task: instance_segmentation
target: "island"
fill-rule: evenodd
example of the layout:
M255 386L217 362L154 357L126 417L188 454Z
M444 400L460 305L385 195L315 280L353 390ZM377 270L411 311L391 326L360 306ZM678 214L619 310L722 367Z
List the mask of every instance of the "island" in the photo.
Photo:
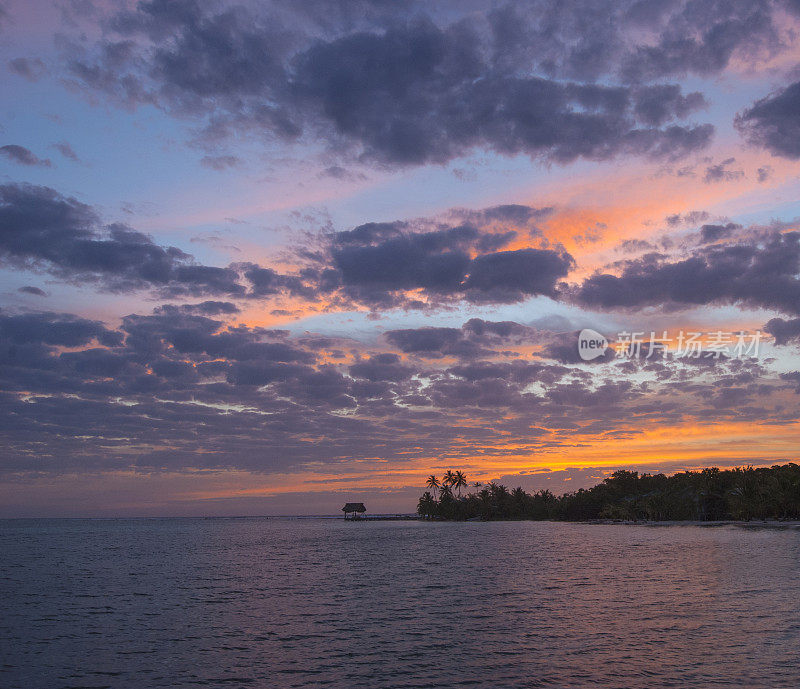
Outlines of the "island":
M474 483L472 491L463 492L469 484L463 471L448 471L441 480L432 474L426 481L427 490L419 500L417 512L425 520L555 520L578 521L604 520L627 521L702 521L800 520L800 465L793 463L771 467L722 469L715 467L677 473L673 475L642 473L619 469L595 486L557 496L545 488L530 494L520 487L510 490L497 482Z

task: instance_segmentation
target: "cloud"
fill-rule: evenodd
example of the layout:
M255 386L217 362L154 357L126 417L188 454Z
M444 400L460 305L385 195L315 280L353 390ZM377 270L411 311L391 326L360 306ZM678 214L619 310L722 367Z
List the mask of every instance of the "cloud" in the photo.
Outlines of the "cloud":
M320 252L297 252L298 269L292 275L245 261L222 267L199 265L191 255L176 247L159 245L149 237L121 223L104 224L93 208L47 187L11 184L0 186L0 260L8 267L46 272L71 283L95 285L98 289L114 292L152 291L163 298L177 299L210 296L246 299L292 297L312 302L334 299L336 307L435 307L461 299L475 303L513 303L535 295L555 296L557 282L566 276L573 265L573 258L561 248L500 250L519 235L508 227L510 221L532 238L539 232L532 223L547 211L523 206L505 206L476 211L451 211L451 218L469 217L472 222L452 225L436 220L366 224L322 238Z
M800 159L800 82L796 82L758 101L752 106L736 116L735 125L742 135L751 143L766 149L778 156L793 159Z
M496 251L516 236L516 231L487 231L472 224L430 228L424 225L395 222L365 224L334 236L330 260L335 271L329 274L351 299L372 305L397 305L403 303L402 292L421 289L434 303L460 298L477 303L512 303L537 294L553 295L557 281L565 276L573 265L572 257L561 249L522 249L510 251ZM532 217L532 208L526 214L521 207L500 211L491 208L482 219L494 222L504 214L515 214L518 219Z
M223 171L238 166L241 161L237 157L229 155L222 155L220 156L204 156L201 160L201 165L207 168L218 171Z
M85 345L95 340L104 345L113 346L121 344L122 340L120 333L109 330L100 322L85 319L68 314L60 314L49 312L14 315L0 312L0 338L8 342L19 345L30 344L40 344L71 347Z
M615 355L614 350L610 347L601 355L594 359L586 361L581 358L578 349L578 331L557 334L548 342L544 346L541 351L541 357L552 359L563 364L586 364L595 365L609 362L613 360Z
M774 337L776 345L785 345L791 340L800 338L800 318L787 320L780 318L775 318L768 321L764 327L765 331Z
M0 148L0 154L8 159L21 165L30 166L51 167L53 163L48 159L40 159L28 149L24 147L16 145L5 145Z
M743 170L732 170L727 167L735 163L735 158L729 158L715 165L711 165L706 168L703 180L706 184L725 181L736 181L745 177Z
M509 5L469 12L454 6L449 13L430 15L426 6L389 8L368 3L369 11L336 15L315 6L300 7L278 2L266 7L220 7L184 1L175 3L145 2L106 17L104 38L93 44L64 41L69 76L80 88L105 94L124 107L154 104L179 117L190 117L200 124L199 143L211 148L226 138L249 134L290 143L304 137L328 141L341 153L343 143L363 161L400 166L445 162L479 149L507 155L521 154L564 163L580 158L600 160L620 155L675 158L707 146L714 127L684 121L706 104L701 93L683 93L678 85L662 82L670 76L694 72L706 75L723 70L734 55L747 57L772 44L773 24L769 10L744 3L699 11L693 3L678 2L645 18L636 2L626 9L613 4L539 2L527 9ZM693 38L680 41L675 25Z
M513 321L489 321L478 318L470 318L461 328L473 338L485 341L501 340L506 342L518 339L523 339L530 336L532 329Z
M800 233L775 230L743 230L738 224L705 225L699 230L698 245L685 257L651 252L616 264L620 274L598 273L571 287L564 282L576 263L562 247L509 249L501 248L523 232L540 242L534 223L540 211L526 207L501 207L469 212L450 211L449 218L470 217L472 223L452 224L434 219L366 224L322 238L319 251L297 253L298 268L291 275L252 263L233 263L226 267L204 266L176 247L163 246L124 224L103 224L93 208L48 188L28 185L4 185L0 187L0 258L7 267L45 272L72 283L95 285L98 289L115 292L147 290L170 300L221 296L229 301L209 301L184 308L198 314L215 315L235 313L232 299L277 299L288 297L338 310L361 305L374 309L401 308L434 309L458 303L491 304L517 303L535 295L570 300L595 308L608 309L736 303L777 310L792 315L800 313ZM457 342L435 351L473 356L481 350L474 332L465 341L460 333ZM520 231L508 229L509 217Z
M712 243L724 238L728 238L737 231L742 229L741 225L734 223L728 223L724 225L714 224L708 224L701 226L699 243L704 244Z
M47 72L47 67L41 59L37 58L29 58L19 57L9 61L8 66L10 71L32 82L40 80ZM2 11L0 8L0 15L2 15Z
M341 277L342 284L362 294L367 290L385 292L419 288L450 293L458 288L470 263L468 248L477 237L478 231L467 226L419 233L407 233L402 223L361 225L353 230L335 235L332 260Z
M78 156L69 143L65 142L60 142L52 145L53 147L60 152L62 156L74 162L81 162Z
M476 257L469 266L469 275L463 284L468 301L502 303L520 301L530 295L543 295L554 296L557 281L566 276L575 262L568 253L551 250L527 249L491 253Z
M46 292L40 288L33 286L25 286L18 288L17 292L38 296L47 296Z
M772 178L775 169L768 165L757 168L757 179L759 183L763 183L767 181Z
M498 347L504 350L509 346L522 345L532 345L541 339L537 329L511 321L487 321L476 317L465 322L461 328L443 327L428 327L390 330L385 333L386 340L404 353L427 358L440 358L446 356L453 356L466 359L490 355L493 348Z
M516 357L506 351L508 345L536 334L519 323L470 320L460 328L405 329L387 332L383 352L340 351L337 365L327 361L321 350L352 349L356 342L324 340L316 336L293 337L285 331L229 324L180 305L161 305L152 315L130 314L117 328L65 313L0 313L0 433L4 439L0 472L49 474L114 471L132 468L172 471L233 468L258 472L302 471L310 462L334 472L339 463L379 458L389 464L437 455L465 463L481 457L530 454L558 447L567 448L605 433L638 432L633 419L702 420L784 419L797 418L793 392L796 382L777 379L758 364L725 359L697 371L695 366L664 358L639 367L635 362L610 361L589 372L536 357Z
M676 117L683 118L700 109L707 106L707 102L701 93L695 92L685 95L681 92L681 88L675 84L642 87L636 92L635 113L645 123L652 126L659 126Z
M364 181L368 178L363 173L351 171L341 166L336 165L325 168L320 174L320 176L333 178L338 180L351 182L356 181Z
M211 301L204 301L204 302L193 304L169 305L163 305L156 308L154 312L158 314L164 313L165 314L175 313L180 314L194 314L208 316L231 315L241 311L233 302Z
M0 254L6 264L14 267L46 271L67 281L96 284L102 289L118 292L154 288L172 296L186 296L208 294L245 295L245 289L238 281L238 273L230 268L218 268L194 264L190 255L174 247L163 247L156 244L147 236L121 224L103 225L92 208L72 198L64 197L48 187L10 184L0 186Z
M682 225L695 225L701 222L708 220L710 216L708 212L704 211L691 211L685 214L674 214L666 217L665 220L670 227L676 227Z
M660 31L654 43L636 46L623 58L622 72L628 79L639 81L692 73L704 76L713 75L725 69L735 55L739 54L746 60L775 49L778 33L776 22L779 15L765 2L749 2L740 0L715 6L707 6L689 2L674 3L650 15L645 23L652 25L655 17ZM649 3L637 3L632 9L637 12Z
M736 303L776 310L794 315L800 312L800 233L772 231L731 243L698 248L689 257L682 260L673 260L658 254L650 254L638 259L624 262L620 275L596 274L586 279L573 294L580 303L596 308L639 308L657 305L663 306ZM727 234L729 227L710 226L705 232L707 241Z
M657 128L702 104L702 97L679 97L664 91L641 94L626 88L566 82L514 73L498 74L482 61L473 35L461 25L442 30L429 21L422 20L381 33L358 33L314 46L299 57L292 84L304 108L319 122L329 121L336 133L360 143L366 156L384 162L402 164L444 163L477 148L489 148L501 154L524 154L566 162L582 157L601 160L623 152L655 156L679 156L708 144L712 130L711 126Z
M400 382L409 379L414 373L414 369L401 363L399 355L392 353L371 355L368 359L359 361L348 368L350 375L359 378L363 378L373 382L380 381L387 381Z
M314 299L317 295L315 288L312 284L318 276L312 271L298 275L284 275L270 268L263 267L250 263L233 264L250 283L251 288L248 296L259 297L272 296L285 293L310 299Z
M645 251L655 251L656 247L648 241L637 239L629 239L621 241L615 248L615 251L626 253L633 253Z
M425 328L391 330L385 334L386 339L405 353L420 354L426 356L441 357L447 355L466 356L473 356L482 352L474 343L468 341L463 335L461 329L442 327L424 327Z

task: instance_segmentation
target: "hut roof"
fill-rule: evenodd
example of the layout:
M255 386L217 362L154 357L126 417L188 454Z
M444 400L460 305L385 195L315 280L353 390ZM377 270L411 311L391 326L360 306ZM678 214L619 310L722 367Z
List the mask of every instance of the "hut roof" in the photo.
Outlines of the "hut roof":
M360 502L356 503L352 503L348 502L342 509L345 513L352 512L357 512L362 513L366 511L364 504Z

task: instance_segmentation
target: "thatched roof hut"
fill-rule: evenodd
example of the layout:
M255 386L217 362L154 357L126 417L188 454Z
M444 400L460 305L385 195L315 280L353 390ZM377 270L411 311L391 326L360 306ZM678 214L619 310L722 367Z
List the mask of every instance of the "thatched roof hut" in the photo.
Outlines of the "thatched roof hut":
M347 515L352 513L354 519L358 513L359 514L366 512L366 507L365 509L364 503L359 502L357 503L352 503L348 502L342 509L344 513L345 519L347 519Z

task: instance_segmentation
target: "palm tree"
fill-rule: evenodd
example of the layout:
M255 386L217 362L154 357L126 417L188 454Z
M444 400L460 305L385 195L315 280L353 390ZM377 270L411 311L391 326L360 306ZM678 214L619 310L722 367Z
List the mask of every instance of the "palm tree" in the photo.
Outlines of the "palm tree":
M426 486L434 491L435 496L441 485L439 479L434 475L430 475L426 481Z
M466 476L461 470L457 470L454 475L452 482L453 487L458 491L459 499L461 496L461 488L467 486L468 484Z
M443 486L448 486L453 487L455 481L456 475L453 471L448 469L445 473L442 483Z
M420 499L418 504L417 511L419 515L425 518L430 518L435 511L436 503L432 495L426 491Z

